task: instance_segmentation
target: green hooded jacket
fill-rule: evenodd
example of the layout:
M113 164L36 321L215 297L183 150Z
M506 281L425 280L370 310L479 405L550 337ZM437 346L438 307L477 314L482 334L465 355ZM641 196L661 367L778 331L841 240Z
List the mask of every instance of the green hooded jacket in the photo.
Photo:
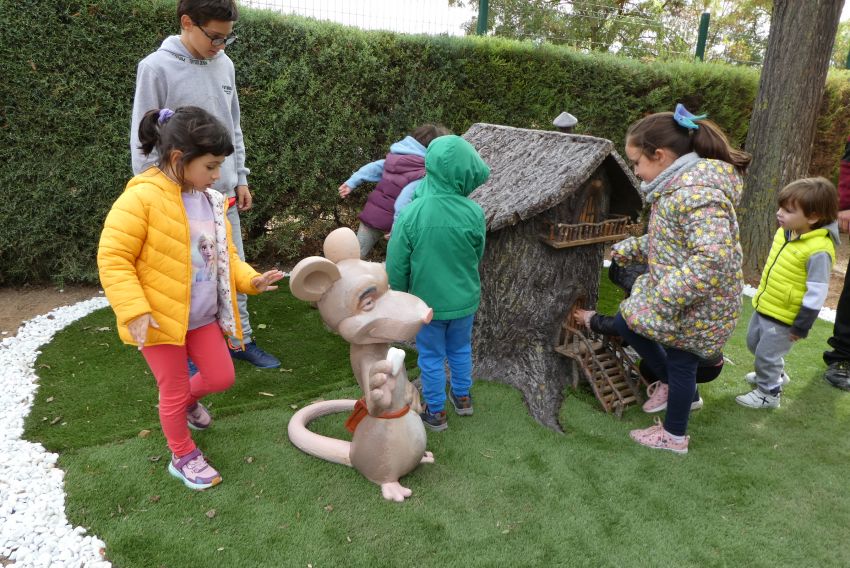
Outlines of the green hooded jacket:
M434 319L444 320L461 318L476 313L480 300L480 281L478 267L484 251L486 228L483 209L467 197L472 191L487 180L490 170L472 146L462 138L454 135L435 138L428 147L425 158L426 175L416 191L413 201L403 209L393 228L388 248L386 268L391 289L417 295L434 310Z

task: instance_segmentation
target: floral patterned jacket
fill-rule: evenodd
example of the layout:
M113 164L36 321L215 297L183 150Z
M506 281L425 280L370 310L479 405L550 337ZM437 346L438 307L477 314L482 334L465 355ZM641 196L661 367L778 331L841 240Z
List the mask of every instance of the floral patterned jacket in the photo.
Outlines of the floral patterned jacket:
M743 284L741 247L739 241L739 228L734 207L739 201L742 190L742 179L733 166L723 161L700 159L654 190L646 197L651 209L647 235L627 239L613 246L613 256L620 264L647 263L648 271L636 280L630 297L621 304L621 313L632 330L662 344L691 352L705 358L718 355L733 331L739 316Z

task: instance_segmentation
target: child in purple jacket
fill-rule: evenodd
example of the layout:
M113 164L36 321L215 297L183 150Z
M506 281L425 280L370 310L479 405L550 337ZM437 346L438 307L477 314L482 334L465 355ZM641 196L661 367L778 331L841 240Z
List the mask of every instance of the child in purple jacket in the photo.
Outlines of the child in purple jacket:
M361 222L357 235L360 246L360 256L363 260L382 236L388 235L391 231L394 220L403 206L410 202L416 187L425 175L424 157L427 147L434 138L451 133L442 126L431 124L424 124L403 139L392 144L386 158L364 165L338 188L340 198L345 198L363 182L379 182L369 195L366 203L359 216Z

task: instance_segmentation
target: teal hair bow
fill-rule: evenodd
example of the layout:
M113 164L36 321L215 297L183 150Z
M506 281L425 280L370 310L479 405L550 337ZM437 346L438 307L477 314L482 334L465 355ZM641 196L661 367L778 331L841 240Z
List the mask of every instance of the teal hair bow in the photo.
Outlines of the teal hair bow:
M674 120L681 126L690 130L695 130L699 128L699 125L695 121L700 120L707 118L708 114L698 115L694 115L687 110L681 103L677 103L673 116Z

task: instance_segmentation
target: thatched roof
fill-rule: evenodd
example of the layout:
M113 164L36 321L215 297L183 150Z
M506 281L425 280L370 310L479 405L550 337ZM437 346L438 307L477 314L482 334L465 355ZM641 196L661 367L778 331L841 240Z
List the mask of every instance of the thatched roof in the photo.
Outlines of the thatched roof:
M611 213L635 216L642 208L639 183L609 140L595 137L480 123L476 123L462 136L476 148L492 170L488 181L469 196L484 209L488 231L495 231L530 218L560 203L580 188L600 166L605 168L612 185Z

